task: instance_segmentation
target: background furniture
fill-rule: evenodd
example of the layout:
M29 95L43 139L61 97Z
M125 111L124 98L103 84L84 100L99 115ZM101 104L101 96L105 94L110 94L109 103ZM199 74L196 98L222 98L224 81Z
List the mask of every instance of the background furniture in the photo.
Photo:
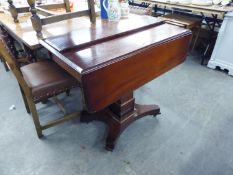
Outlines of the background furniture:
M175 3L167 2L156 0L139 0L139 2L143 2L153 4L157 6L164 7L164 6L168 7L172 9L179 9L188 10L194 13L195 12L196 12L203 15L207 14L213 16L211 17L219 18L223 18L227 12L232 11L233 11L233 6L223 6L217 5L205 6L197 5L187 4Z
M55 14L48 10L50 10L58 8L63 8L67 11L65 12L70 12L70 5L68 0L64 0L64 2L63 3L47 4L40 4L42 3L37 4L36 8L37 8L38 13L44 16L50 16ZM30 7L28 6L15 6L15 5L13 0L7 0L9 4L9 10L11 14L11 15L16 23L19 22L18 17L19 14L22 13L30 12ZM30 2L29 0L28 2Z
M36 54L36 52L42 47L39 43L39 38L37 37L35 32L31 24L31 22L30 18L31 14L30 13L26 13L22 14L18 17L19 23L17 23L13 22L11 15L9 13L5 12L6 13L0 13L0 25L2 25L9 35L21 45L25 52L33 58L35 58ZM80 29L87 27L92 25L89 20L88 17L82 17L78 18L75 18L67 20L65 20L55 23L44 26L42 30L44 39L45 38L60 35L67 33L73 30Z
M55 63L51 61L47 60L37 62L33 63L20 67L18 63L13 54L7 45L7 39L1 33L0 38L0 52L8 64L11 70L15 76L18 82L20 87L27 112L31 113L38 137L42 137L42 130L52 127L56 125L74 118L79 117L79 112L72 113L67 115L66 112L62 107L62 111L65 113L64 117L53 120L46 123L42 125L40 122L35 105L36 103L46 101L48 98L53 97L63 92L67 92L74 87L77 86L77 82L74 78L70 76Z
M229 12L225 17L222 25L219 31L219 32L215 46L212 54L207 66L210 68L214 69L217 67L218 67L224 70L224 69L228 70L229 75L232 75L233 77L233 57L232 59L233 51L232 47L233 35L232 31L233 27L233 12Z
M159 18L163 20L167 23L175 25L189 29L193 31L194 34L195 32L195 37L194 37L192 42L191 51L193 51L195 47L200 31L202 22L202 19L192 17L188 17L183 15L175 14L170 14L159 17Z
M9 8L13 18L15 22L18 22L18 13L28 12L30 10L31 14L32 12L31 20L33 28L36 32L38 37L42 37L42 26L45 25L73 18L84 16L89 16L92 23L95 23L95 12L94 1L92 0L88 0L88 10L73 12L70 11L70 7L69 0L64 0L64 3L60 4L56 4L40 5L36 6L35 0L27 0L28 3L30 7L25 7L17 8L13 5L13 1L12 0L8 0L9 4ZM66 10L67 13L61 14L55 14L47 10L52 9L61 8L62 5L62 7L64 6ZM46 17L42 18L36 13L38 12Z
M155 13L159 10L163 9L163 15L165 15L167 11L171 12L172 11L180 11L180 13L190 17L190 16L197 17L202 19L202 25L203 27L207 26L209 30L210 31L208 36L205 36L204 43L203 47L204 45L203 55L201 63L203 65L205 62L205 60L209 59L210 55L211 55L216 38L216 34L215 30L217 30L221 25L222 20L227 12L233 11L233 6L229 6L211 5L205 6L189 4L176 3L172 2L166 2L158 0L138 0L138 2L143 2L147 4L152 4L156 7L154 9Z

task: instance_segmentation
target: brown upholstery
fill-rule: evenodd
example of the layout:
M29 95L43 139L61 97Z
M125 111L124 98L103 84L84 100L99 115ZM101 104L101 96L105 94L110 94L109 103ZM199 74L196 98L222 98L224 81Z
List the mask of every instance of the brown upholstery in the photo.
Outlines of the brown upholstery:
M63 70L55 63L49 60L45 60L27 65L20 68L24 79L26 82L29 88L31 88L32 93L33 97L37 100L40 99L47 97L45 96L50 97L57 94L65 91L76 85L77 85L77 81Z

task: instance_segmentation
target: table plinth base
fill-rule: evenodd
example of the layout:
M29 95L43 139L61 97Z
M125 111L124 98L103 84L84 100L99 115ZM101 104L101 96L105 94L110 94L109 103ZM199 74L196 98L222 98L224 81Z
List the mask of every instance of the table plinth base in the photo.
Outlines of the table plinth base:
M81 116L80 121L83 122L87 123L95 120L102 121L106 123L108 127L108 132L106 140L106 150L112 151L114 148L117 139L124 130L134 121L145 116L150 115L156 116L156 115L160 114L160 110L159 106L155 105L143 105L135 104L133 96L132 98L127 98L132 96L130 95L132 94L122 97L122 99L111 105L107 108L99 112L93 114L87 113L89 112L84 111Z

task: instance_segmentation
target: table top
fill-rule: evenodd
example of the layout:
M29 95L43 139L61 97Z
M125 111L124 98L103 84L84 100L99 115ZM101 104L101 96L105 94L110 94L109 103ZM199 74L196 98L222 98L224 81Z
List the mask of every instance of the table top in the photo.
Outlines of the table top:
M174 7L179 8L190 10L198 12L208 13L210 14L214 14L223 15L228 12L233 11L233 6L228 6L212 5L201 5L187 4L175 3L163 1L157 0L143 0L141 1L149 2L162 5L170 6Z
M141 24L147 24L141 20L142 23L135 23L140 25L134 25L135 29L131 27L128 27L129 31L125 33L125 31L118 28L117 33L115 29L113 29L111 23L106 23L109 24L101 27L106 29L102 30L98 28L94 31L99 31L101 32L95 32L94 36L90 40L91 30L87 29L85 33L80 32L84 35L81 37L87 40L79 44L78 35L73 34L76 32L69 33L61 36L45 39L44 41L51 46L64 55L68 60L72 62L72 67L76 67L76 70L80 75L92 72L99 68L107 66L111 62L116 61L129 53L132 53L151 44L157 43L166 42L166 39L171 39L172 37L176 37L183 34L183 33L188 30L171 25L166 24L162 24L160 20L153 18L148 17L151 21L144 18L149 25L153 21L154 26L150 25L146 26L150 29L146 30L145 31L146 27L141 27ZM103 33L100 31L106 31L108 33ZM66 48L62 47L64 46L69 46ZM98 39L100 35L101 39ZM140 21L140 19L136 22Z
M33 28L31 22L30 18L31 14L27 13L19 14L19 23L14 23L12 18L8 11L4 13L0 13L0 23L4 25L9 33L17 40L22 43L24 44L32 50L41 47L39 43L39 39L36 35L36 33ZM69 32L75 30L85 27L92 26L88 17L78 17L80 18L75 18L58 22L56 23L50 24L43 26L42 32L43 34L43 38L47 38L50 37L64 34Z
M134 90L184 61L188 51L188 47L192 32L186 29L171 25L162 23L159 19L148 16L140 16L136 19L132 18L127 19L116 22L107 21L100 23L94 27L88 27L84 30L81 29L64 35L45 39L40 41L42 45L50 51L53 55L53 60L66 70L82 83L83 90L87 109L92 112L100 110L113 103L125 94ZM80 40L79 35L82 35Z
M91 25L90 27L86 27L78 29L63 35L51 37L43 40L60 52L64 52L68 49L80 49L85 47L89 47L91 45L97 44L106 40L116 38L119 36L126 35L133 32L140 30L146 29L151 27L155 27L163 23L164 23L161 19L149 17L150 16L139 16L133 15L128 18L122 19L121 22L110 22L106 20L97 20L96 24ZM136 18L135 17L137 18L137 22L132 22L132 20Z

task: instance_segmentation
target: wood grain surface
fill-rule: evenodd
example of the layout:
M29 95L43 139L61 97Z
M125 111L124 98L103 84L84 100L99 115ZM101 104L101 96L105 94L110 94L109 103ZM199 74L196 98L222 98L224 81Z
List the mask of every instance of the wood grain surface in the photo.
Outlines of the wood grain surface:
M89 112L94 112L102 109L115 102L127 93L131 92L181 63L185 60L188 49L191 36L191 31L168 24L161 24L141 30L139 26L138 29L133 32L128 32L127 35L118 35L117 38L110 38L94 44L90 42L86 47L79 48L78 44L75 46L73 35L68 34L57 38L53 44L56 44L59 39L61 43L63 43L63 39L68 42L67 38L69 38L72 43L68 45L74 47L70 49L62 51L57 50L51 46L51 39L49 44L45 41L40 42L43 45L53 53L55 61L81 82L83 89L86 105ZM105 31L109 34L111 30L116 31L109 26ZM86 32L87 36L91 35L91 32ZM129 25L129 21L125 26Z

